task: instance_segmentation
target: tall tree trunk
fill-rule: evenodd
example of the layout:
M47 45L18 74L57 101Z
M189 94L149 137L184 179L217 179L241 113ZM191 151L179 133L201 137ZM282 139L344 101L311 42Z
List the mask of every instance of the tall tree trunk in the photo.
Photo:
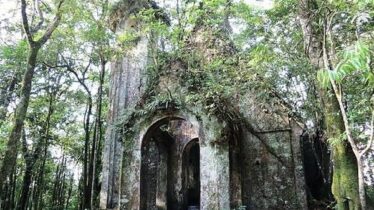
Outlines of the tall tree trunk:
M37 184L38 188L36 189L34 203L34 209L38 210L39 209L43 209L43 197L45 185L44 180L45 172L45 168L47 156L48 143L45 143L44 147L42 163L40 167L39 166Z
M19 210L23 210L28 208L25 207L27 207L29 199L29 191L32 181L32 170L29 163L28 165L27 163L26 169L24 173L23 182L22 187L21 196L18 203L17 208Z
M0 209L14 209L15 205L15 196L17 180L16 177L17 177L16 172L16 170L17 172L16 165L15 166L14 165L10 174L10 178L9 182L6 183L3 189L4 194L3 192L0 196Z
M10 196L9 209L15 209L16 205L16 196L17 180L17 173L16 164L13 168L11 175L11 192ZM5 209L7 209L6 207Z
M331 143L333 164L333 171L332 192L337 202L337 206L339 210L345 210L347 209L356 210L360 209L360 204L358 188L357 161L350 145L345 142L339 142L332 144ZM304 39L304 47L311 64L318 70L324 68L323 53L323 30L314 27L319 24L313 24L315 23L319 23L318 5L316 0L301 0L299 10L299 18L303 33ZM327 89L319 88L319 96L322 102L322 106L324 114L324 119L326 134L328 139L336 139L341 138L345 131L344 122L340 112L339 103L331 88Z
M92 112L92 98L90 94L89 95L87 105L86 117L84 125L85 135L84 152L84 156L83 165L84 163L83 170L83 183L84 187L83 202L83 209L91 209L90 201L91 195L91 190L89 186L89 173L88 169L89 159L89 153L90 133L90 116Z
M32 86L32 82L34 71L36 64L37 55L40 48L37 44L36 46L30 44L30 50L27 63L29 64L23 78L21 92L20 101L17 106L16 110L15 119L14 125L12 129L8 140L7 147L4 158L1 168L0 173L0 186L2 186L9 177L10 170L16 163L17 155L16 157L17 151L18 143L21 137L23 127L27 112L30 96Z
M34 207L35 209L39 209L39 204L42 204L43 194L45 185L44 181L45 171L45 166L47 158L47 154L50 142L49 141L50 123L52 115L54 111L54 101L56 100L57 90L51 90L49 97L49 100L48 113L44 130L45 132L40 140L41 145L37 148L39 149L37 153L38 157L41 150L43 150L42 159L42 163L38 170L37 187L35 190L33 198L34 202ZM44 146L44 148L41 147Z
M69 209L69 204L72 193L74 180L72 175L71 174L69 185L69 189L68 191L66 200L65 205L65 209Z
M101 122L102 106L102 98L103 86L105 74L105 69L106 61L102 58L101 57L100 72L100 77L97 97L96 106L96 114L95 125L91 150L89 173L88 177L89 177L88 183L89 185L89 189L91 190L90 199L90 207L94 206L94 200L98 193L95 182L97 179L96 166L97 168L97 157L100 152L97 148L100 143L100 142L102 138L102 126Z
M25 131L23 131L22 138L23 152L25 161L25 165L26 165L24 174L23 178L23 182L21 191L21 195L18 202L17 209L21 210L26 209L28 201L29 194L29 190L31 185L32 179L33 166L34 162L32 155L30 153L27 148L26 137Z
M89 165L89 159L90 131L90 125L91 127L90 117L92 113L92 106L93 104L92 95L89 88L88 87L85 83L85 77L84 72L82 78L80 78L77 72L69 65L67 61L63 58L67 64L67 70L72 73L73 73L76 78L85 90L87 94L87 107L85 113L84 121L83 125L85 134L84 153L83 162L83 166L82 181L80 185L82 189L81 189L83 193L80 197L80 209L91 209L90 201L91 197L91 191L89 181ZM88 65L86 67L84 71L85 72L87 71L90 66L91 62L91 60Z
M58 205L57 209L63 209L65 205L64 206L65 198L65 190L66 184L65 186L66 173L65 175L66 167L66 159L64 159L62 163L62 165L60 169L60 178L58 192L58 198L57 196Z
M354 154L350 145L345 142L339 142L332 145L333 173L332 192L337 202L337 206L339 210L356 210L360 209L360 202L359 198L358 185L357 162ZM327 128L327 134L328 138L334 138L336 139L341 138L345 131L344 127L339 110L336 99L330 90L330 100L325 106L325 120Z
M54 181L52 193L51 200L50 202L54 208L56 208L58 203L58 192L60 177L60 170L61 164L58 164L55 172L55 176Z

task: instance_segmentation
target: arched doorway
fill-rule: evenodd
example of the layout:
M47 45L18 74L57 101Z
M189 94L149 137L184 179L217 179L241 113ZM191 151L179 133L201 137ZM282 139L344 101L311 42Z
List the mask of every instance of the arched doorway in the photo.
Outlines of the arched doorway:
M183 151L182 170L183 170L182 174L182 178L184 195L184 209L197 209L200 204L200 148L198 139L193 139L186 145Z
M200 151L197 130L193 127L191 123L183 119L177 119L169 118L158 122L151 126L146 133L142 142L141 151L140 189L140 210L167 210L187 210L189 205L198 207L200 203Z

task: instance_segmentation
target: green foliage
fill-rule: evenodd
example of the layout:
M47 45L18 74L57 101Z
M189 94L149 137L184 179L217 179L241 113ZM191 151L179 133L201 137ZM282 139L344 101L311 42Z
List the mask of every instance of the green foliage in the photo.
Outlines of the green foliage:
M28 45L26 40L22 40L20 41L14 45L5 45L1 47L0 55L2 58L14 61L21 60L23 61L26 60L26 56L28 51ZM13 59L10 59L11 58Z
M330 71L322 70L318 71L318 78L323 87L328 88L330 83L330 78L340 84L345 80L343 79L350 79L345 77L351 77L356 75L360 75L362 83L363 82L373 87L374 83L374 76L371 65L371 61L374 55L370 48L369 43L362 42L358 40L353 46L349 47L342 52L341 53L341 61L337 65L335 69Z
M3 156L6 148L7 139L8 133L9 133L11 128L11 124L8 122L5 123L1 125L3 126L0 126L0 157L4 157ZM1 159L3 158L0 158Z
M27 55L29 48L27 43L25 40L21 40L21 41L13 43L5 44L0 45L0 64L1 62L0 69L0 86L2 89L6 89L13 77L18 77L22 74L24 69L26 66L26 61Z
M331 138L327 139L328 143L333 146L339 145L345 142L346 140L346 134L344 133L342 134L341 134L338 136L334 138Z
M69 66L75 70L80 78L85 81L92 94L93 101L97 96L100 65L108 62L118 51L110 46L114 41L114 35L106 26L107 11L106 6L107 0L90 2L84 1L65 0L63 7L63 17L58 28L53 34L50 40L39 53L36 65L28 111L25 123L25 136L27 144L27 150L32 154L39 146L41 151L33 168L33 194L37 190L42 190L42 198L43 206L39 209L63 209L55 205L57 199L52 197L56 190L56 183L63 184L66 188L72 184L73 189L67 209L77 209L79 205L78 174L77 168L79 168L82 161L82 149L84 145L83 119L85 115L85 107L87 100L87 93L78 85L75 76L65 68ZM26 61L29 47L24 39L19 40L15 39L0 45L0 111L2 111L4 99L10 99L9 105L4 103L6 118L1 115L0 124L0 157L1 161L10 128L17 96L19 92L21 77L26 67ZM16 174L17 184L15 191L16 201L21 193L25 164L22 147L18 146L18 162ZM55 9L53 4L60 1L43 1L40 8L43 13L46 22L50 22L51 12ZM27 12L30 16L29 20L32 28L40 20L39 15L32 10ZM61 156L70 161L69 167L61 166ZM103 95L104 100L102 113L105 113L108 106L104 91ZM48 110L52 107L52 113L48 130L47 123ZM17 33L21 33L20 23L10 23L15 25ZM56 171L59 166L63 176L56 178ZM41 187L36 183L41 175L44 179ZM96 114L96 104L94 104L91 120ZM107 91L108 81L108 76L105 81L104 90ZM16 77L14 89L10 90L13 82ZM48 147L46 157L44 153L44 147ZM70 179L74 172L75 176L72 183ZM34 39L40 37L40 33L34 35ZM45 160L45 169L41 168ZM13 31L9 31L9 36L12 36ZM67 194L60 195L67 199ZM35 202L34 198L30 197L30 201ZM105 122L101 129L105 130ZM0 199L4 199L1 191ZM90 129L90 136L94 130ZM102 114L103 120L106 114ZM41 29L45 30L44 24Z
M124 49L128 49L134 46L139 39L139 35L137 33L133 32L126 31L117 35L117 41L123 50Z
M318 73L318 80L324 88L330 88L330 80L333 80L344 89L345 99L349 105L348 114L349 119L354 125L353 133L357 140L359 140L364 143L367 141L367 135L362 132L361 126L370 121L370 115L372 108L372 92L374 89L374 78L372 61L374 56L372 49L372 42L368 41L359 40L339 53L339 61L334 70L327 71L322 69Z
M374 206L374 188L370 186L367 186L366 189L368 201L369 206Z
M343 53L342 60L337 66L335 71L340 73L340 75L331 78L340 82L344 79L345 76L351 75L357 73L362 74L362 78L364 82L368 82L372 87L374 84L374 76L371 65L371 62L374 57L374 52L370 48L369 43L358 41L351 47L346 49Z

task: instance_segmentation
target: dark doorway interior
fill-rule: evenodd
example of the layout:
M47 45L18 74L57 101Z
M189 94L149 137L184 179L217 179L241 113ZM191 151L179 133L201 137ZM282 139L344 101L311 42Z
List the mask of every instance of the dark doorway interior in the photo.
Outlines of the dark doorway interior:
M194 139L189 142L186 146L183 152L183 186L185 194L184 195L185 206L184 209L192 209L190 208L196 209L200 204L200 150L199 146L198 139Z
M159 128L163 125L160 125L150 130L145 137L142 144L141 153L140 192L140 210L176 210L199 209L200 201L200 153L199 142L197 138L192 139L184 135L175 135L174 134Z
M141 153L141 161L140 206L140 210L166 210L168 205L167 202L167 190L169 182L168 175L168 171L170 170L169 161L170 147L174 142L171 136L165 132L160 130L161 129L157 129L149 135L142 146Z

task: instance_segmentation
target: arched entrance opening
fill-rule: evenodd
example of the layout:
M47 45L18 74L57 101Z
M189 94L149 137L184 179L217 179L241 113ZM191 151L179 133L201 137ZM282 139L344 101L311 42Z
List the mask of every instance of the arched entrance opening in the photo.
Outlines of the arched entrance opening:
M198 139L193 139L186 145L183 151L182 164L182 168L183 172L182 174L183 188L185 193L184 198L185 205L185 209L197 209L200 204L200 148Z
M140 210L167 210L187 210L189 206L193 206L198 209L200 204L200 152L198 136L198 131L192 124L184 119L178 118L164 118L151 126L147 131L143 138L141 148L140 192Z

